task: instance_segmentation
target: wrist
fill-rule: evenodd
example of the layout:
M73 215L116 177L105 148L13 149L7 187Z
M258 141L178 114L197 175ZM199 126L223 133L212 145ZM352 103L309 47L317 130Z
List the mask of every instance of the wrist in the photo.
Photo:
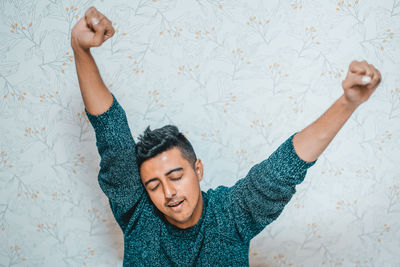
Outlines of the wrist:
M86 57L91 55L90 50L91 49L87 49L80 47L72 47L72 48L75 58L85 57L86 55Z
M359 106L361 105L361 102L357 102L351 101L347 98L345 94L343 94L339 99L339 101L342 105L344 107L347 109L351 110L355 110Z
M85 48L79 45L78 39L77 41L75 38L71 38L71 46L73 51L75 55L84 54L89 54L90 52L90 48Z

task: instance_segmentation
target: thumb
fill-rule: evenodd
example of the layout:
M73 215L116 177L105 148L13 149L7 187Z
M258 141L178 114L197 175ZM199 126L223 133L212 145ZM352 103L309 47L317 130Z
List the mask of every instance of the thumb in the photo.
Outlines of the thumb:
M104 42L105 34L105 28L103 24L99 22L99 20L95 17L93 17L91 23L91 25L94 31L94 36L92 40L92 45L95 46L99 46Z
M370 76L362 76L361 79L361 83L364 85L366 85L370 83L372 79Z
M367 75L362 75L353 73L349 73L348 77L346 77L346 78L342 83L343 88L351 88L355 86L367 86L371 83L372 77Z

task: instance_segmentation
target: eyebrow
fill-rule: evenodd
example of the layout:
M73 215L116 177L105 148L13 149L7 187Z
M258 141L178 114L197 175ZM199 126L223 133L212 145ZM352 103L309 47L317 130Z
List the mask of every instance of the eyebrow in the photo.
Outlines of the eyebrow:
M178 167L178 168L173 169L169 171L166 174L165 172L165 176L167 176L172 173L175 172L179 171L183 171L183 168L182 167ZM153 178L152 178L149 180L145 182L144 186L146 186L151 182L155 181L156 180L160 178L155 177Z

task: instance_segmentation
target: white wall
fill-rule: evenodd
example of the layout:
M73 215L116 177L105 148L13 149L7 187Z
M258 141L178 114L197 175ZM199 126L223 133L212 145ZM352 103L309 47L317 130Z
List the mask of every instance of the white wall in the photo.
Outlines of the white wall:
M106 198L98 186L97 177L99 162L93 130L86 117L78 85L69 37L71 28L89 6L94 5L114 22L118 32L100 48L92 49L105 82L126 110L133 135L138 136L148 124L154 128L169 123L175 124L188 136L205 165L205 178L201 183L202 191L222 185L230 186L247 173L251 166L267 157L291 134L302 129L320 116L342 93L341 82L351 61L366 59L382 72L383 81L373 96L355 112L341 131L312 168L281 216L252 241L250 252L251 266L400 266L400 170L399 134L400 126L400 41L400 0L370 1L260 1L187 0L83 1L19 1L3 0L0 4L0 137L0 266L122 266L123 237L112 215Z

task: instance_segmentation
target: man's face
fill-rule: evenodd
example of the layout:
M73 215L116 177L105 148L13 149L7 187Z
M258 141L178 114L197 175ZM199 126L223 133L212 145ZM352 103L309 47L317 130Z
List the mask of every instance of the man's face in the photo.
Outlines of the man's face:
M201 160L196 161L194 170L192 166L182 155L179 149L175 147L143 162L140 168L141 179L152 201L159 211L163 213L167 221L181 229L185 229L195 225L199 220L201 216L203 207L203 203L201 191L199 183L202 179L203 173L203 168ZM183 201L180 205L174 208L167 206L176 203Z

